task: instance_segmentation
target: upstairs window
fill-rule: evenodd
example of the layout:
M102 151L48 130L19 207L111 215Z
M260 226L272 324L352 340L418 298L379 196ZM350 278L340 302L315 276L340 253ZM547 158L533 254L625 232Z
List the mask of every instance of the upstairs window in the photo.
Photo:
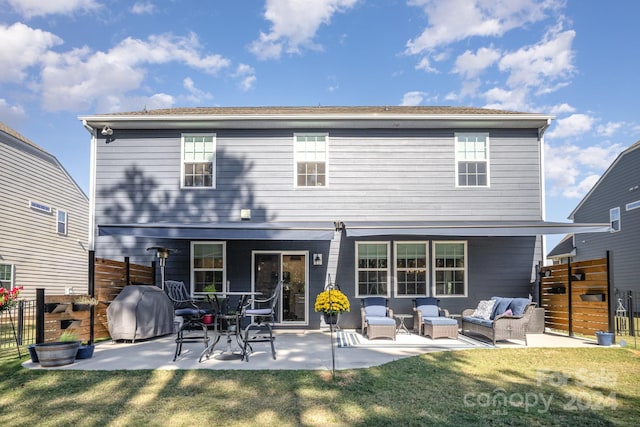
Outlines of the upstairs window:
M385 242L380 243L370 242L365 243L360 242L356 244L356 255L357 297L370 296L388 296L389 258L389 244Z
M327 134L295 134L295 149L296 187L325 187L327 184Z
M610 231L613 232L617 232L621 230L621 226L620 207L615 207L617 208L610 209Z
M57 233L62 235L66 235L67 233L67 220L68 216L66 211L58 210L57 213Z
M427 296L427 242L396 242L395 248L396 296Z
M489 133L456 133L455 137L456 143L456 162L457 186L462 187L487 187L489 182Z
M182 187L191 188L215 188L215 155L216 151L215 142L216 134L182 134Z

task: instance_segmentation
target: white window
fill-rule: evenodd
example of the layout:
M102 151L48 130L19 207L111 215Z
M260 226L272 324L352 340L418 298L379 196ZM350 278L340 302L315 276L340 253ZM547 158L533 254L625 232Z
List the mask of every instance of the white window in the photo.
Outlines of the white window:
M216 291L221 291L225 282L226 274L226 246L225 242L191 242L191 275L192 293L199 293L211 290L210 286L213 286Z
M455 133L456 149L456 164L457 186L462 187L485 187L489 186L489 133Z
M14 285L14 267L12 264L8 264L0 263L0 286L8 290L12 289Z
M325 187L327 184L327 143L328 135L324 134L294 134L295 162L295 187Z
M626 204L626 211L634 210L635 209L640 208L640 201L634 201L634 202Z
M66 235L67 233L67 220L68 216L66 211L58 210L57 213L57 233L62 235Z
M610 231L613 232L617 232L621 230L621 226L620 207L618 207L610 209Z
M427 242L395 242L395 258L396 296L427 296L427 279L428 275L427 268L428 263L427 258Z
M389 276L389 242L356 242L356 275L357 279L356 292L356 297L373 296L389 296L388 278Z
M216 150L216 134L182 134L182 187L187 188L215 188Z
M433 264L433 295L437 297L446 297L467 296L467 242L451 241L447 242L433 242L433 251L434 255Z

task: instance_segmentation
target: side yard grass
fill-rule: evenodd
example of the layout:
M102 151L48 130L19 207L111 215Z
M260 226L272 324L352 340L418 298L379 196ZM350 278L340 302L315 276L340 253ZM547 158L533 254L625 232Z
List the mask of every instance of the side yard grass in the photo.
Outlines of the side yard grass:
M187 426L214 425L237 426L465 426L501 425L522 426L636 426L640 417L640 351L626 348L560 349L524 348L520 349L494 349L433 353L399 360L382 366L358 370L337 371L334 379L327 371L75 371L23 369L16 358L0 360L0 424L15 426L52 425L99 426Z

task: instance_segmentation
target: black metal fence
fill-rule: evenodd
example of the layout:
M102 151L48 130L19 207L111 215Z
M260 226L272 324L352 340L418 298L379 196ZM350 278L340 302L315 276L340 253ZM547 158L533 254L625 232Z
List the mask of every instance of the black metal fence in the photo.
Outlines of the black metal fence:
M615 310L614 314L615 320L615 331L617 335L640 336L640 305L639 303L640 297L639 293L632 290L615 289Z
M36 343L36 300L19 300L17 306L10 310L0 312L0 351L5 352L5 351L16 350L20 347Z

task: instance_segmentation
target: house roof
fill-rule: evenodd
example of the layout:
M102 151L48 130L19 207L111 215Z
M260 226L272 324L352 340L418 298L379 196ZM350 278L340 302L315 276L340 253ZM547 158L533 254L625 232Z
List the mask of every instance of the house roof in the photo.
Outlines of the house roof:
M576 252L573 239L573 234L568 234L547 254L547 258L561 258L566 257L575 256Z
M426 106L319 106L315 107L291 106L264 107L214 107L176 108L84 116L78 117L87 126L97 130L106 127L114 129L171 129L230 128L240 126L244 128L330 127L335 128L354 128L371 127L373 121L378 128L418 128L426 126L436 128L539 128L541 135L554 117L550 115L468 107Z
M45 153L47 153L45 150L22 135L2 122L0 122L0 131L5 133L28 145L29 145Z
M640 141L638 141L620 153L589 191L578 204L570 214L568 218L569 219L573 220L576 213L589 198L599 185L603 182L606 177L615 167L621 160L624 156L640 148Z

